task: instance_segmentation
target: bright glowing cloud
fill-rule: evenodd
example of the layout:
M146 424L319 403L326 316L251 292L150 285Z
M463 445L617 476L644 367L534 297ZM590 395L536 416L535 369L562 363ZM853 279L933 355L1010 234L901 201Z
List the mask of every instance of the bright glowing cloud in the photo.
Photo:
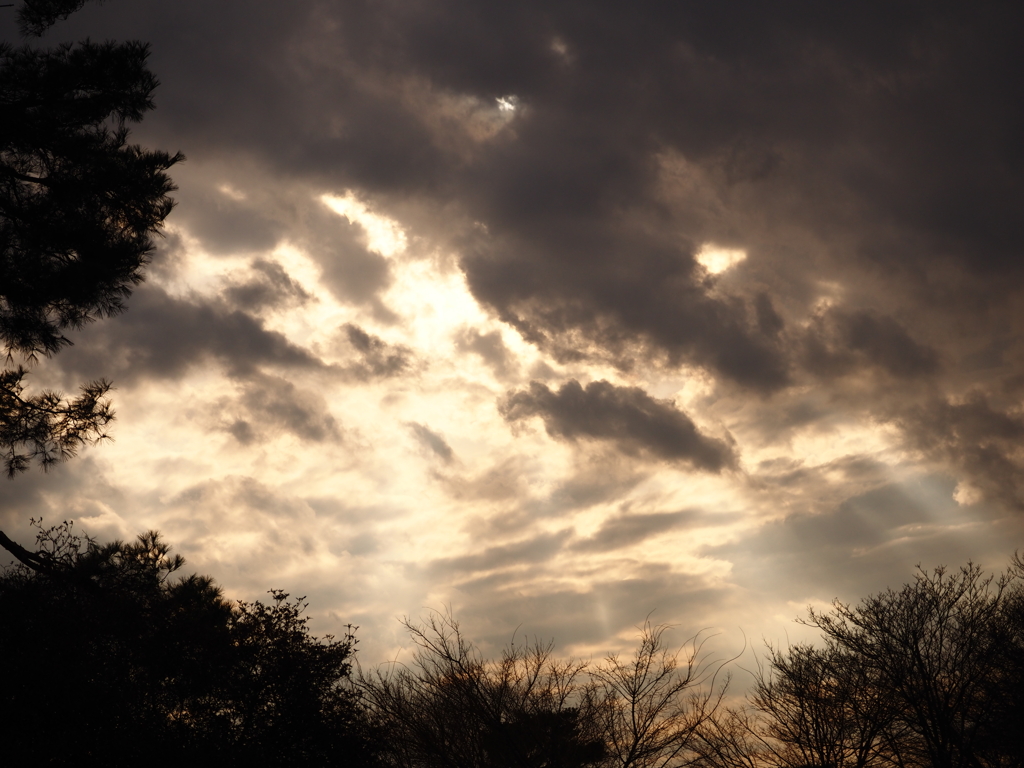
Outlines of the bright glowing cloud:
M694 257L710 274L719 274L729 269L747 258L746 251L739 249L728 249L719 247L712 244L704 244Z
M394 220L373 211L350 190L343 196L325 194L320 197L321 201L337 214L362 227L366 233L366 244L368 249L387 257L392 257L403 252L407 245L407 237L401 226Z
M504 96L496 98L496 102L499 110L503 112L514 112L519 106L519 100L517 96L513 95Z

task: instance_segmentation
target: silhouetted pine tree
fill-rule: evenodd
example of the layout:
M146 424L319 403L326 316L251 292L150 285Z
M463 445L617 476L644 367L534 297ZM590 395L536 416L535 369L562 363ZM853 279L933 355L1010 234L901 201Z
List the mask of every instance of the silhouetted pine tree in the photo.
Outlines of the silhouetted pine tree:
M151 763L156 755L160 764L273 766L370 765L375 747L357 694L349 683L356 639L350 634L340 640L311 637L301 603L276 590L270 603L228 603L209 577L177 575L183 564L153 531L132 542L101 545L76 535L68 523L39 531L36 552L27 551L4 537L0 541L20 562L0 574L0 716L3 759L31 760L32 764L125 766Z
M140 120L153 107L152 94L159 83L147 67L148 45L138 42L86 42L43 49L0 44L0 355L27 357L52 354L71 342L64 333L92 320L121 312L133 287L139 283L154 248L153 239L174 204L168 194L175 188L165 171L184 157L129 144L127 123ZM24 394L25 368L17 366L0 371L0 451L9 476L26 469L36 459L45 467L72 456L83 443L103 437L113 414L105 397L110 385L102 380L85 386L80 397L68 400L56 393ZM65 0L27 2L20 15L24 31L37 34L84 3Z

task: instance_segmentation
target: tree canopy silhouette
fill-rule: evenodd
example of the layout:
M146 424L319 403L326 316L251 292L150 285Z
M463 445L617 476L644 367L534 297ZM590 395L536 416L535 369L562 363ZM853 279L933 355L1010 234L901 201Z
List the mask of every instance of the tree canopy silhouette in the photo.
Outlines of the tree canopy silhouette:
M747 708L720 713L702 729L704 763L713 768L807 768L1012 768L1024 763L1024 562L1017 557L1004 576L989 576L971 562L957 571L919 569L914 581L897 590L889 589L852 605L836 601L831 611L812 611L804 623L822 631L822 644L798 644L785 649L770 648L766 665L760 669Z
M46 49L0 45L0 350L7 355L8 367L0 375L0 451L9 477L24 470L36 459L46 468L73 455L86 442L101 438L113 415L106 397L111 385L103 380L85 385L78 397L69 400L54 392L26 395L23 382L27 371L13 364L16 354L31 362L39 355L49 356L71 343L66 334L90 321L123 312L126 299L141 279L155 247L153 240L173 206L168 168L183 159L183 155L144 149L129 142L128 123L138 121L153 107L152 94L159 83L147 67L148 45L137 41L95 43L88 41ZM38 34L85 3L65 0L26 3L19 16L24 31Z
M312 637L303 613L305 603L273 590L271 602L228 602L209 577L178 574L185 563L152 531L128 543L117 541L102 545L76 534L69 523L38 530L36 551L26 550L0 534L0 541L20 562L0 574L0 657L6 660L0 690L0 720L4 725L4 758L31 758L34 764L127 766L150 762L156 754L162 763L263 766L369 765L374 751L356 693L349 683L356 642L350 631L343 639ZM46 738L40 738L40 717L47 721Z
M665 627L645 623L640 630L640 642L631 658L607 657L602 664L554 658L550 643L508 644L496 660L485 659L467 638L451 614L433 614L423 626L404 621L418 649L410 665L388 664L359 677L369 710L387 737L381 753L387 765L420 768L675 768L691 761L696 730L719 706L726 688L716 690L715 675L722 665L708 661L697 638L689 652L669 650L664 641Z
M40 36L59 20L65 20L73 13L85 6L89 0L25 0L19 10L18 15L19 28L23 35ZM96 0L102 2L105 0Z

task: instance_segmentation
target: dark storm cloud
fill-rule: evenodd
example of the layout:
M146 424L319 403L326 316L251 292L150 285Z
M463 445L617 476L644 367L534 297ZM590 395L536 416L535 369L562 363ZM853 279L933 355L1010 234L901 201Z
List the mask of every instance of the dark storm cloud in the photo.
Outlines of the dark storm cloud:
M626 368L640 361L698 364L757 393L773 393L798 378L800 361L841 368L843 360L810 358L789 320L807 317L819 278L844 283L851 303L837 331L856 358L905 379L937 375L938 356L919 332L938 303L960 312L980 297L998 304L1017 294L1018 255L1024 242L1021 78L1023 11L1007 2L826 4L802 2L653 3L641 10L611 2L431 3L248 3L244 9L183 0L173 6L152 2L100 6L70 21L62 35L139 37L153 41L153 66L163 80L156 111L140 130L194 158L234 156L263 169L265 186L297 182L340 193L348 187L385 205L418 199L451 217L419 224L424 238L460 243L463 267L474 295L527 337L567 361L595 357ZM210 244L234 250L261 247L277 237L252 204L218 195L212 185L203 204L183 203L180 212ZM386 263L340 234L316 240L327 282L347 301L371 302L390 278ZM751 254L740 270L748 282L710 279L694 262L695 250L706 241L743 248ZM496 97L519 97L504 129L475 133L467 114L496 109ZM886 320L900 304L906 308L897 328ZM886 290L873 294L867 280L881 280Z
M430 8L396 3L379 12L361 6L350 16L345 38L353 59L398 75L414 73L440 87L486 99L514 92L524 106L505 137L479 149L472 164L451 164L452 190L488 230L466 242L463 262L472 290L510 323L563 356L609 353L625 366L634 354L664 352L673 360L695 361L751 388L770 391L789 382L790 354L768 340L782 325L764 301L712 293L693 266L693 249L705 239L749 246L756 260L778 236L762 219L766 215L836 246L830 258L852 258L930 291L921 274L933 262L1010 267L1021 237L1020 145L1011 138L1022 121L1012 73L1022 71L1012 29L1019 31L1021 15L1007 4L923 6L904 4L852 8L803 4L650 5L643 13L613 4L550 3L489 10L454 2ZM897 376L935 369L927 352L903 365L894 355L902 340L891 337L879 345L876 332L852 326L848 335L862 353ZM662 158L675 154L694 182L676 210L664 209ZM435 178L409 173L402 180L434 188Z
M576 226L573 232L545 234L538 244L511 237L475 241L463 260L470 286L477 298L495 308L502 319L515 327L527 339L548 349L560 362L605 357L621 368L631 368L638 357L667 354L669 363L692 361L709 367L739 383L767 393L789 383L788 363L782 350L751 324L749 304L740 299L722 299L709 296L702 278L695 275L692 254L681 247L653 241L639 227L637 232L609 232L610 224L597 222L592 226Z
M283 235L282 222L267 209L266 201L255 201L239 193L227 194L221 184L212 184L205 178L193 178L194 171L186 166L175 176L180 190L175 194L176 204L174 220L186 226L189 234L199 239L204 249L215 255L265 251L273 249Z
M514 356L510 349L506 346L499 331L492 331L485 334L474 328L465 328L455 338L457 350L470 352L477 355L492 368L496 376L500 378L508 376L516 366Z
M231 254L268 251L283 243L296 246L320 266L322 283L342 302L372 306L382 318L394 319L381 303L378 294L391 283L390 266L384 257L367 249L363 228L330 210L319 197L324 189L306 184L284 183L268 175L265 169L253 170L250 163L241 163L239 168L225 162L200 172L184 168L173 221L199 240L203 248L215 254ZM254 260L254 268L269 260L262 258Z
M348 374L357 380L366 381L400 375L410 368L413 358L413 352L403 345L389 344L377 336L370 334L354 324L348 323L342 327L348 342L360 357L359 361L348 365L345 369Z
M108 481L102 469L90 455L76 457L73 461L55 466L45 473L37 469L4 481L0 495L0 529L21 545L32 550L36 531L29 524L30 519L41 519L45 527L91 515L102 515L106 508L123 509L127 506L122 492ZM78 530L94 536L109 536L115 538L123 535L123 531L106 529L96 525L79 525ZM7 563L6 552L0 552L0 565Z
M381 304L378 294L391 284L392 277L389 263L381 254L366 249L364 228L332 212L323 203L317 202L306 210L303 217L305 235L298 243L320 265L322 281L341 302L370 305L381 319L394 321L394 315Z
M312 369L324 368L323 363L309 352L291 343L280 333L266 329L259 318L218 302L173 297L158 287L145 284L132 295L129 311L123 315L94 324L75 337L75 344L54 360L63 370L84 378L108 378L124 383L150 378L163 379L180 377L191 367L213 358L223 363L232 376L246 378L260 366Z
M832 311L809 331L804 343L804 363L811 372L825 376L834 376L862 370L866 364L873 365L898 378L909 379L928 377L940 370L939 356L936 351L915 341L903 326L891 317L880 316L864 311L852 312Z
M369 188L428 188L443 173L457 180L461 168L408 159L437 149L398 98L348 72L416 76L435 88L489 100L514 92L531 112L517 124L518 150L496 149L523 161L520 173L507 172L480 204L500 213L523 224L562 214L566 206L591 215L601 201L628 200L650 184L650 149L675 146L688 157L726 167L734 184L769 180L809 157L823 156L844 193L853 193L877 215L924 233L1015 242L1020 227L1004 215L1020 204L1014 172L1021 160L1012 137L1022 115L1014 94L1020 12L1010 3L942 4L879 3L853 8L798 2L771 5L740 1L708 5L654 4L640 13L613 3L517 3L514 8L451 1L424 6L407 3L289 4L249 2L243 15L228 7L218 14L199 2L181 2L172 9L146 2L93 15L109 35L138 36L154 42L154 66L164 81L156 121L207 145L242 146L296 170L316 156L320 173L358 177ZM854 168L847 153L856 144L866 161ZM74 17L65 33L79 34ZM991 248L979 258L998 258Z
M265 259L254 259L250 265L253 274L251 278L243 282L231 285L223 291L224 299L240 309L251 313L266 308L271 308L290 303L305 303L313 297L288 275L286 271L279 263Z
M331 442L341 440L342 433L335 419L329 412L325 401L321 396L313 392L301 389L283 378L258 373L243 383L242 393L235 404L243 410L241 414L223 427L244 445L265 440L282 430L293 434L301 439L316 442Z
M441 435L435 432L425 425L413 422L408 424L409 429L418 442L446 463L451 463L454 459L454 452Z
M618 387L606 381L591 382L585 389L575 380L570 380L555 393L540 382L532 382L529 389L510 393L498 404L501 415L511 423L540 415L550 436L574 441L580 438L612 441L627 453L645 453L664 460L686 462L699 469L717 472L736 465L736 458L729 444L702 434L688 417L669 402L656 400L636 387Z
M1024 463L1021 452L1021 443L1024 438L1024 420L1017 399L1012 399L1013 406L1009 409L996 405L983 393L975 391L961 402L936 400L909 410L898 419L910 445L928 456L947 460L965 474L971 485L985 492L989 498L998 499L1017 509L1024 509Z

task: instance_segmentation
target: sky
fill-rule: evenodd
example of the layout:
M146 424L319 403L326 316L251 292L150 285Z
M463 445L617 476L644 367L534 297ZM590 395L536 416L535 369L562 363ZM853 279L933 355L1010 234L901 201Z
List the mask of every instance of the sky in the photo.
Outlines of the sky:
M138 39L150 42L156 109L131 130L136 142L188 157L171 172L179 190L145 283L134 292L127 312L74 333L73 346L32 367L29 385L71 391L101 376L115 383L113 437L54 470L21 474L0 490L0 530L31 545L30 519L67 520L102 541L158 528L194 570L214 576L231 598L261 599L271 587L307 597L315 631L339 635L355 623L364 664L397 657L411 645L398 620L449 609L486 651L523 635L554 639L558 653L587 657L629 647L644 619L675 625L679 640L704 628L721 656L809 636L796 617L907 582L918 564L1002 568L1024 540L1024 38L1024 10L1014 2L691 2L327 0L114 0L89 5L42 40ZM16 40L11 13L0 19L1 39Z

